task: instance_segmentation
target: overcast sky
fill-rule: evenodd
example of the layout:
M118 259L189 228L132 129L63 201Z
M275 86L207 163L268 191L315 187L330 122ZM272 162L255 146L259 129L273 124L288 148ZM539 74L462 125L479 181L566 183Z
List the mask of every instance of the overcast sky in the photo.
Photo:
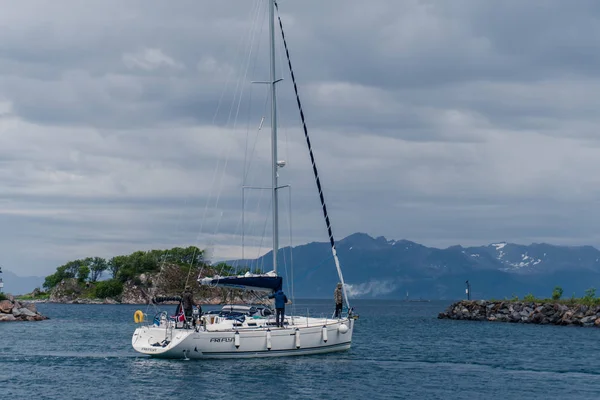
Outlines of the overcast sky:
M599 1L552 1L280 0L280 8L336 239L358 231L391 239L407 239L434 246L486 244L497 241L523 243L588 244L599 246L600 154L600 23ZM95 1L0 1L0 265L20 275L46 275L66 261L87 256L109 257L141 250L194 244L209 249L214 260L241 256L241 178L246 174L245 184L268 185L270 148L267 87L249 82L268 79L266 0ZM280 184L292 184L293 244L328 240L287 70L279 52L280 138L279 153L289 164L280 171ZM264 253L270 247L269 193L248 192L245 217L246 257ZM282 245L289 244L287 192L282 194Z

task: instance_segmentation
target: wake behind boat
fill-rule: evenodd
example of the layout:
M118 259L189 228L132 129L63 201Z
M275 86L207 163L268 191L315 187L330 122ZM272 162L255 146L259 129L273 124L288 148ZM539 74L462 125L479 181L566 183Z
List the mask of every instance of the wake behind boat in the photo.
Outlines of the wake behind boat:
M186 318L179 312L170 318L165 311L157 313L150 324L139 326L132 336L132 346L136 351L156 357L171 358L239 358L299 355L325 353L346 350L351 347L355 316L349 302L321 185L298 93L281 19L277 16L302 122L304 134L310 155L312 168L330 241L334 263L337 270L347 308L347 314L329 318L318 318L307 316L284 315L283 326L278 326L272 309L263 305L226 305L219 311ZM272 183L269 189L272 195L273 247L273 270L267 273L254 274L249 272L235 276L198 277L198 284L203 285L249 291L263 302L269 294L278 292L282 288L283 278L278 275L279 223L278 190L289 186L279 186L279 171L286 163L277 158L277 115L276 84L281 80L276 78L275 63L275 13L277 6L276 0L267 0L269 4L270 68L270 80L266 83L270 85L271 112L271 173ZM143 323L144 316L139 310L136 314L136 322Z

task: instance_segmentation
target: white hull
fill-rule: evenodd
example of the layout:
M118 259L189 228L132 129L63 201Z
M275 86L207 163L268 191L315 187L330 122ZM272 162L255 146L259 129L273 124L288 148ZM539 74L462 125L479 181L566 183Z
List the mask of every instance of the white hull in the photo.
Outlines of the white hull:
M300 317L294 317L293 322L283 328L261 326L257 327L232 327L226 330L221 330L216 326L202 326L197 329L176 329L172 323L164 324L160 326L148 325L137 328L132 336L132 346L137 352L160 358L187 358L191 359L272 357L317 354L346 350L351 347L354 320L346 318L340 319L323 319ZM290 316L285 319L291 321Z

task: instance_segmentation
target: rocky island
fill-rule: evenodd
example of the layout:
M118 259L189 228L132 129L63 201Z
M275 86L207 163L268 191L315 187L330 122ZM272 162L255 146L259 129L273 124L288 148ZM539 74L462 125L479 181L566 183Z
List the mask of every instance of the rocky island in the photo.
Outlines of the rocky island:
M0 300L0 322L23 321L39 321L49 319L38 312L35 303L22 303L14 299L14 297L9 295L6 299Z
M204 258L204 252L196 247L192 246L185 248L175 248L167 250L138 251L128 255L116 256L108 260L98 257L93 257L71 261L57 268L55 273L46 277L43 285L45 290L37 289L30 294L21 297L21 299L39 302L78 304L149 304L155 296L180 296L186 286L190 286L195 300L203 304L220 304L232 302L245 302L253 299L253 295L242 291L219 288L200 287L196 281L199 276L224 276L246 272L249 268L237 268L224 264L210 265ZM101 280L103 273L109 273L112 277Z

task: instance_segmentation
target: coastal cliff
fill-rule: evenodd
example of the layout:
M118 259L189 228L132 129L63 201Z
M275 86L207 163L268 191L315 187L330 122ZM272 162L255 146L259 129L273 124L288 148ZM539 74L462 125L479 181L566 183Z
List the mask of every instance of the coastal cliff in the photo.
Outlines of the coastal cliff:
M25 321L41 321L49 318L42 315L38 312L35 303L22 303L15 300L11 295L6 299L0 301L0 322Z
M600 327L600 305L589 305L578 303L571 303L547 301L541 302L489 301L484 300L472 301L463 300L450 305L445 312L439 313L438 318L444 319L502 322L543 324L584 326L589 327L593 326Z

